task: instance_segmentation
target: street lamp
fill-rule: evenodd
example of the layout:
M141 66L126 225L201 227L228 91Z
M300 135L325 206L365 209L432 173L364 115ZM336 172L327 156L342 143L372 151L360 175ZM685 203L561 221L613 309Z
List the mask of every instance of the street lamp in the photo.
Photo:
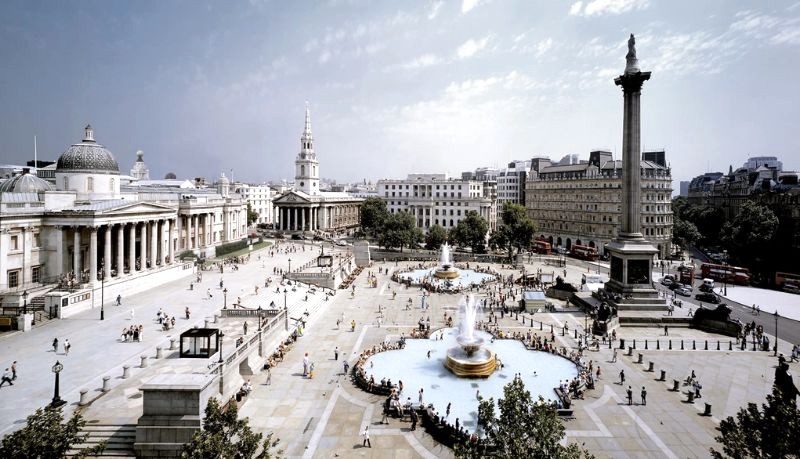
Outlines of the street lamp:
M51 370L55 374L55 378L54 395L49 407L55 408L59 407L67 403L59 397L59 381L60 379L59 374L63 369L63 365L57 361L53 366Z
M24 303L23 314L27 314L27 299L29 295L26 289L22 294L22 296Z
M219 338L219 344L218 348L219 356L219 363L223 363L222 349L222 345L223 339L225 335L221 330L218 336Z
M99 275L101 283L101 303L100 320L104 320L104 277L105 279L104 270L104 266L102 262L101 261L100 267L100 271Z
M289 258L288 261L288 273L291 273L291 258Z
M223 291L224 301L224 305L223 309L227 309L227 288L224 288Z
M775 337L774 352L774 356L777 356L778 348L778 321L779 315L777 309L776 310L774 314L775 320Z

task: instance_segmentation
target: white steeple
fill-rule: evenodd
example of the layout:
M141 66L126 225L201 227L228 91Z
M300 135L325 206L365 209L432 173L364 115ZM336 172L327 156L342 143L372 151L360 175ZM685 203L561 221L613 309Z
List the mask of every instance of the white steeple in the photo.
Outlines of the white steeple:
M311 130L311 126L310 109L307 101L306 104L305 123L303 132L301 138L301 150L296 159L295 189L306 193L310 195L315 195L319 193L319 175L318 164L313 146L313 136Z

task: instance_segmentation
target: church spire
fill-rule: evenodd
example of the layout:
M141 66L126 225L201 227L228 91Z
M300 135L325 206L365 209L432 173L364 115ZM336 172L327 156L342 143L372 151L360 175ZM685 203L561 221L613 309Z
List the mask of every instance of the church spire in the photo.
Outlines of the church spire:
M305 123L303 135L304 138L309 138L309 140L312 136L311 129L311 123L310 110L308 101L306 101L305 118Z
M303 132L301 138L301 149L300 156L305 157L314 158L313 138L311 130L311 121L309 104L306 100L305 123Z

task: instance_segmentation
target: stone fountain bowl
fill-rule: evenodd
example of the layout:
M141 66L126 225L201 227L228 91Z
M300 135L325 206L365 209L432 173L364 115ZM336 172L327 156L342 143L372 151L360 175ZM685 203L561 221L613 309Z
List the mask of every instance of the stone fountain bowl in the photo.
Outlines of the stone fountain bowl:
M447 266L440 269L436 269L434 272L434 277L441 279L454 279L459 277L459 270L450 266Z
M460 336L459 335L456 339L459 345L464 351L468 356L472 355L482 347L484 343L484 339L480 337L474 336L472 338L468 338Z
M459 346L448 349L446 358L444 364L452 373L459 377L474 378L485 378L490 376L496 369L496 358L494 352L488 348L478 347L469 354L462 345ZM468 344L469 348L473 345Z

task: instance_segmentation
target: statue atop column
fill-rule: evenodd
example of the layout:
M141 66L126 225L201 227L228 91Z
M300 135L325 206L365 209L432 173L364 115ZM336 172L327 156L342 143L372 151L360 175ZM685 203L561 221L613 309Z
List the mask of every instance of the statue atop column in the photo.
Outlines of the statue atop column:
M626 56L626 63L625 74L636 73L640 71L638 64L638 60L636 55L635 42L635 38L632 32L628 41L628 52Z

